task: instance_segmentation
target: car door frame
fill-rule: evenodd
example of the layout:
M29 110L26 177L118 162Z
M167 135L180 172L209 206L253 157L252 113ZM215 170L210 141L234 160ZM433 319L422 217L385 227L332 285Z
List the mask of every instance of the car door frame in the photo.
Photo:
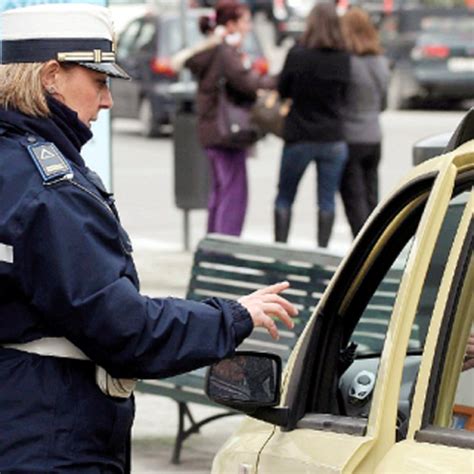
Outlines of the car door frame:
M425 165L426 172L396 194L392 200L405 200L404 191L411 191L410 201L422 203L424 194L429 193L414 239L414 246L419 250L410 254L395 303L382 355L369 418L365 426L360 420L349 420L345 417L328 415L330 408L323 395L317 394L316 413L305 416L308 392L319 390L324 391L324 384L329 385L334 382L323 375L335 368L324 369L323 361L331 365L337 357L339 346L336 334L340 331L338 318L323 317L336 295L347 295L340 283L352 273L355 279L351 291L356 291L361 279L367 276L371 263L383 249L384 234L389 236L406 225L399 218L404 212L397 212L395 221L388 222L391 200L373 216L356 242L353 252L344 261L319 306L316 314L308 325L290 361L282 401L288 408L288 424L282 429L278 429L259 454L258 472L266 472L284 445L287 454L289 445L295 448L291 456L302 456L297 443L305 443L310 436L312 448L317 444L321 461L319 465L350 472L356 471L362 466L367 471L373 470L395 443L395 429L399 391L392 388L400 387L405 355L424 281L420 276L426 274L458 174L474 155L474 143L470 143L456 150L443 160L438 159L436 167ZM311 389L307 385L312 373L316 373L317 384ZM340 441L337 454L332 448L336 440ZM368 267L364 269L359 262L366 257ZM420 188L419 197L412 195L418 184ZM430 180L434 180L432 187L428 186ZM285 443L285 439L291 439L292 443Z
M446 265L424 348L424 356L420 364L406 439L392 446L375 469L375 473L390 473L396 468L402 472L425 473L468 472L472 469L474 442L474 434L463 430L455 430L447 427L452 415L455 391L460 375L465 348L459 341L466 341L473 321L474 260L472 254L474 235L473 211L474 207L474 191L470 190L470 197L465 209Z

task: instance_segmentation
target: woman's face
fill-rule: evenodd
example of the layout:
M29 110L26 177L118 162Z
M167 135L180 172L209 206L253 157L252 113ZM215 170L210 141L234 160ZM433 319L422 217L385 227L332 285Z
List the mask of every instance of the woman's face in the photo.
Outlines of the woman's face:
M241 16L237 20L228 22L226 26L228 33L232 34L235 33L239 33L243 37L250 31L252 27L251 16L249 10L244 10Z
M52 95L77 113L80 120L89 127L91 127L91 123L96 120L101 109L109 109L113 106L113 102L109 88L106 74L94 71L77 65L65 68L61 67L56 75L56 79L53 85L55 91Z

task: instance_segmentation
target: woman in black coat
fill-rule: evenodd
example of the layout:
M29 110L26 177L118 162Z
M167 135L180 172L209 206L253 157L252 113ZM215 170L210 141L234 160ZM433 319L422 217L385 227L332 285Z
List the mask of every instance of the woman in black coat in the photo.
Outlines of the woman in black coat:
M291 211L299 183L308 165L314 160L317 168L318 245L325 248L328 244L335 216L335 197L347 156L347 146L343 139L342 114L349 77L350 58L345 46L338 17L333 4L322 3L315 6L308 16L306 29L300 41L289 52L279 79L278 90L282 98L292 98L292 107L286 119L283 138L285 142L281 162L277 196L275 203L275 241L286 242L291 220Z

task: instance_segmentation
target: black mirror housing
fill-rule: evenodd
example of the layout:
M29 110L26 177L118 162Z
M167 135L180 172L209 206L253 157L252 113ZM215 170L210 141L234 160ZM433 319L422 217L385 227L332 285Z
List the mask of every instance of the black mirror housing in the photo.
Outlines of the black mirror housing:
M278 405L280 401L280 389L282 369L281 358L274 354L246 351L242 351L229 358L221 360L209 367L206 379L206 394L213 402L250 414L263 407L272 407Z

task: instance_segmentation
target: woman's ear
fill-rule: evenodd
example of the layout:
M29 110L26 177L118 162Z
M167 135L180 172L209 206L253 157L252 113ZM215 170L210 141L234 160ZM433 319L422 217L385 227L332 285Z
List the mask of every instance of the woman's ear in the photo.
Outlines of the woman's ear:
M61 68L59 64L56 60L47 61L41 70L41 82L44 88L48 93L52 95L58 92L57 87L58 76Z

